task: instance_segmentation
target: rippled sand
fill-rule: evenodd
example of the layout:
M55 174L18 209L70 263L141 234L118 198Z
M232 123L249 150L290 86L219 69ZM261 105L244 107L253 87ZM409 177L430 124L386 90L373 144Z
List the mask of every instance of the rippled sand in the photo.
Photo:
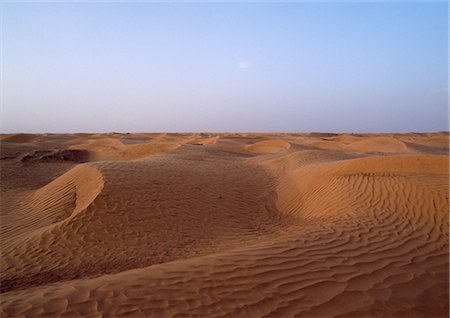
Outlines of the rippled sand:
M29 134L1 135L1 295L1 316L131 316L278 317L399 316L449 317L449 133L419 134L243 134L124 134L105 134Z

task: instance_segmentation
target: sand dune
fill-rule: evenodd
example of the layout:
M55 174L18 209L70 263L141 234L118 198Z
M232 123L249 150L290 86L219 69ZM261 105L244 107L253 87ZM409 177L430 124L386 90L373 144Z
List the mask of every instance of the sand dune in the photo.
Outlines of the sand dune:
M213 137L205 138L194 138L191 140L186 143L188 144L205 145L213 145L218 141L219 137L217 136Z
M254 152L261 153L272 153L285 151L289 149L291 145L290 143L282 140L263 140L265 141L260 141L246 146L247 149Z
M2 159L1 206L1 316L146 316L309 317L368 316L449 317L449 216L448 183L449 156L441 154L448 148L448 134L361 136L314 133L307 135L283 134L160 134L125 135L116 133L105 136L79 135L74 138L52 138L51 150L82 149L90 152L89 163L46 161L21 162L22 155ZM2 138L1 149L26 154L48 145L44 136L33 136L28 143L21 138ZM30 181L20 177L20 167L25 167Z
M431 146L432 147L436 147L445 149L449 150L449 141L448 136L442 135L435 135L437 136L432 136L418 139L416 140L412 140L413 143Z
M330 138L326 138L329 140L338 141L342 143L347 144L363 139L363 138L360 137L352 134L353 135L347 134L340 134L340 135Z
M344 146L342 143L334 141L316 141L308 143L308 147L309 146L320 149L329 150L343 150Z
M69 149L85 150L89 151L91 160L97 161L104 160L130 160L142 158L156 153L163 152L177 148L180 144L168 143L148 143L127 145L116 139L108 138L103 138L101 139L93 140L86 143L73 145Z
M2 142L6 142L23 143L31 142L38 136L31 134L10 134L6 135L3 135L1 139L0 139Z
M401 141L393 138L387 137L374 137L368 138L363 140L352 142L344 148L348 151L357 152L374 152L395 153L399 153L406 152L407 148L405 144Z

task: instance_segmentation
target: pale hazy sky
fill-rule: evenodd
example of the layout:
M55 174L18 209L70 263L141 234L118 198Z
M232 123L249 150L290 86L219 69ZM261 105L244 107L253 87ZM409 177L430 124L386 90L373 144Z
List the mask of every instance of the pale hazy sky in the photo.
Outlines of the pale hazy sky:
M448 1L424 1L420 2L228 3L115 3L111 2L83 3L2 3L2 79L1 132L212 131L429 131L448 130Z

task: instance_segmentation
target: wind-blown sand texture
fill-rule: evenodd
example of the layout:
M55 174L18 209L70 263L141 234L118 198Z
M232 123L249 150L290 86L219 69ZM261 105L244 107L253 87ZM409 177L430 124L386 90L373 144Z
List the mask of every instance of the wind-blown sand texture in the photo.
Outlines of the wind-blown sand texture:
M429 134L369 134L365 135L316 133L304 134L197 133L193 134L19 134L1 135L1 295L1 316L85 316L170 317L174 316L217 317L362 317L366 316L449 317L449 179L448 132Z

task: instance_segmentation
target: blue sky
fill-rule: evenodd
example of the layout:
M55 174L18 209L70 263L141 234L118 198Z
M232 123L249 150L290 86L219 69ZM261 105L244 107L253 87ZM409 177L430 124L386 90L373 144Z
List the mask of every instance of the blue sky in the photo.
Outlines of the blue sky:
M212 131L331 131L341 132L401 131L448 131L448 6L446 1L429 2L215 3L2 3L2 87L1 132Z

